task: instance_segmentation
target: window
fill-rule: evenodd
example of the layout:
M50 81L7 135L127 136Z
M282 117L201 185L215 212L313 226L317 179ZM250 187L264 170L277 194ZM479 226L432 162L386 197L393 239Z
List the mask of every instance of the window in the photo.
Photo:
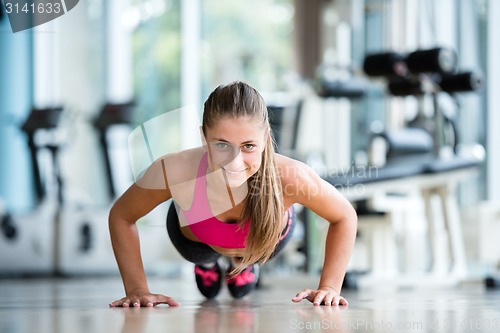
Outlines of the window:
M254 86L260 91L278 91L284 88L287 75L292 67L293 53L292 35L293 29L293 4L291 0L263 0L245 1L223 0L203 0L201 12L202 28L201 36L202 44L202 58L201 62L202 74L202 95L205 99L216 86L236 80L245 81Z
M156 116L181 107L180 76L181 43L180 36L180 9L181 5L179 0L153 0L145 1L135 0L133 6L129 9L131 17L136 17L137 24L134 28L132 37L133 49L134 93L140 110L138 122L143 122Z

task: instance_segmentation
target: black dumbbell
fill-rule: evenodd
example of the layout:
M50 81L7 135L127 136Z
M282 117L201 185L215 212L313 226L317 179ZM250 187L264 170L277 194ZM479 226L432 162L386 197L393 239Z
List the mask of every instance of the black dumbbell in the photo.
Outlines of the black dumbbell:
M394 52L385 52L387 53L372 54L365 57L363 65L363 69L366 74L370 76L404 76L407 70L404 61L405 57L402 54Z
M405 60L407 66L409 71L415 74L422 73L439 73L443 74L448 73L452 73L456 70L457 62L457 55L451 48L440 47L426 50L418 50L409 54Z
M413 80L402 77L395 77L391 78L388 84L388 90L391 95L398 96L411 96L409 95L418 96L424 94L424 90L423 83L419 80Z
M483 78L481 74L476 72L464 72L459 74L447 75L443 76L439 84L442 90L449 93L460 92L474 91L479 89L482 85Z

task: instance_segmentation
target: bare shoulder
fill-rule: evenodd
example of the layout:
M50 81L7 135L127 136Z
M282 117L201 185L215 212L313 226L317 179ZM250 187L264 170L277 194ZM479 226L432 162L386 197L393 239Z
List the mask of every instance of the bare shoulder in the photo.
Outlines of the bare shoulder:
M316 173L311 167L306 164L302 162L280 154L276 154L276 162L277 166L283 186L299 185L304 182L308 183L309 182L314 179L319 179L319 177Z
M195 178L200 161L205 151L202 147L186 150L176 153L167 155L163 158L163 162L165 166L167 175L170 182L177 183L181 183Z
M200 148L191 149L165 155L155 160L142 176L138 179L137 184L141 187L151 189L164 189L167 187L182 183L196 178L197 168L199 164L200 160L204 153L204 149Z
M309 200L318 193L325 192L321 189L326 185L313 169L305 163L282 155L276 154L276 160L277 166L280 176L284 200L288 204L298 203L306 205Z
M341 220L345 218L355 216L352 206L340 193L334 186L324 180L309 166L304 163L278 154L276 157L277 166L279 170L282 184L282 189L285 202L289 204L298 203L306 207L326 220L332 222Z

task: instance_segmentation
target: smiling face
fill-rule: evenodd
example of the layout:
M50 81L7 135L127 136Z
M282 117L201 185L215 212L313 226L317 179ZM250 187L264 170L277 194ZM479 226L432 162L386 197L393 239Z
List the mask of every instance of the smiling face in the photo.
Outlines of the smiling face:
M258 121L249 117L227 117L218 121L211 127L206 130L205 137L207 148L209 154L211 171L222 170L229 186L236 187L241 185L259 170L262 162L262 153L264 150L268 133L267 129Z

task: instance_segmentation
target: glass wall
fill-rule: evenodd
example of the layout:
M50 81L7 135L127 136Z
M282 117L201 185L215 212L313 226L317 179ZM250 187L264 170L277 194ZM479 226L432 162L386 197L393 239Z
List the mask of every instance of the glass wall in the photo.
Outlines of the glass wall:
M26 136L21 131L20 126L29 113L32 105L33 80L32 51L33 33L29 31L13 34L6 14L0 5L0 57L0 194L0 214L4 213L3 209L16 211L30 209L34 203L34 196L31 190L32 181L30 164Z
M201 16L202 24L202 58L201 62L202 72L202 95L205 99L216 86L236 80L243 80L254 86L260 91L272 92L285 89L287 76L291 72L293 57L293 45L292 41L294 8L291 0L267 0L245 1L219 0L203 0L202 5L202 12Z
M180 15L181 5L180 0L158 1L147 1L135 0L130 10L134 12L140 17L132 32L133 54L133 64L134 92L140 109L138 122L140 123L157 115L179 108L181 104L181 87L180 83L181 77L181 42Z
M201 0L201 40L191 42L200 44L199 58L201 70L201 105L208 95L216 86L235 80L245 80L262 91L275 91L283 89L293 61L293 5L290 0L258 0L254 2L222 0ZM182 53L180 20L182 7L181 0L149 1L134 0L131 9L139 18L133 28L132 37L133 41L134 85L135 96L141 109L139 121L150 119L156 115L181 107L181 61ZM148 10L151 15L144 15Z

